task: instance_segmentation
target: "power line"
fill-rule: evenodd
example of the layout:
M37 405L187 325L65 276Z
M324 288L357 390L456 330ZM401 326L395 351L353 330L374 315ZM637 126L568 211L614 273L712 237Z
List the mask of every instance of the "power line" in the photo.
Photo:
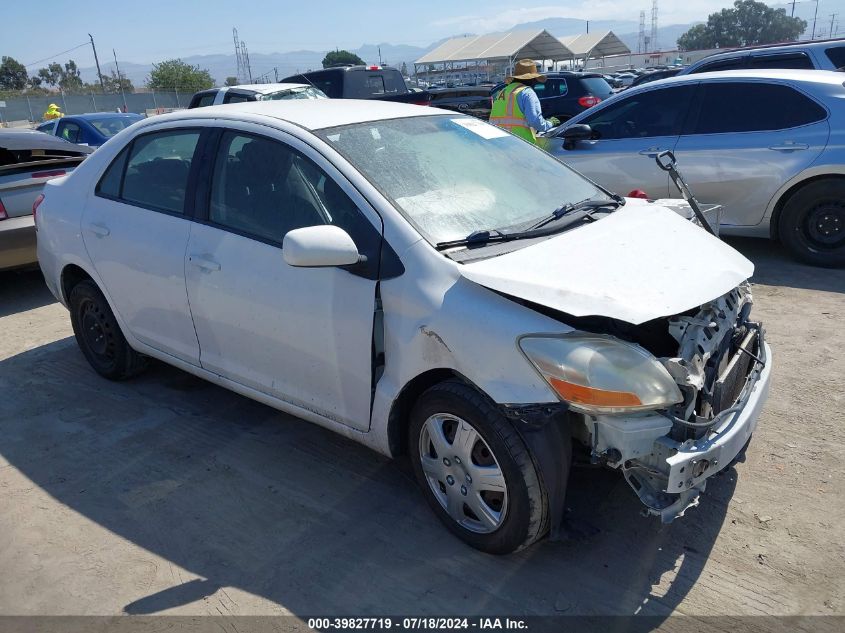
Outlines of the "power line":
M25 67L28 67L36 65L73 51L80 48L89 46L91 43L87 41L83 43L72 48L55 54L40 60L25 65Z

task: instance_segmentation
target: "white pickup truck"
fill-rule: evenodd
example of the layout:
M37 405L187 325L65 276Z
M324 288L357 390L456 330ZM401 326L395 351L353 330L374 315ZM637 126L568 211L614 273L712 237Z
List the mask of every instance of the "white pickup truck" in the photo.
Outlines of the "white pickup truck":
M33 207L45 183L50 179L70 173L92 150L33 130L0 130L0 271L36 264L36 240L33 213Z

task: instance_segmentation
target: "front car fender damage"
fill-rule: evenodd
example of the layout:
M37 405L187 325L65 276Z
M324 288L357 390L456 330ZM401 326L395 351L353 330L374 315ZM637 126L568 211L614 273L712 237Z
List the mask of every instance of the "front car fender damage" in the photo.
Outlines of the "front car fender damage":
M566 492L572 460L572 430L569 409L565 402L534 404L498 404L499 409L505 417L509 419L528 447L540 480L546 492L549 512L549 538L554 541L566 538L564 523Z

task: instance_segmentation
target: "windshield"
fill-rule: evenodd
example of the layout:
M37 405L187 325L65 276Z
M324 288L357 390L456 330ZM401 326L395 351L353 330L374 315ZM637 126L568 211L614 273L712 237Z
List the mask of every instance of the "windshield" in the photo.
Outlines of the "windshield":
M281 90L273 93L261 95L258 99L263 100L279 100L302 99L319 99L328 98L327 95L320 90L310 86L303 86Z
M104 136L109 138L143 118L139 115L134 116L128 116L110 117L98 119L89 119L88 122L100 132Z
M511 134L472 117L424 116L356 124L317 131L318 135L331 144L374 184L432 244L464 238L472 232L520 226L545 217L560 206L596 197L606 198L605 194L594 185L553 157Z

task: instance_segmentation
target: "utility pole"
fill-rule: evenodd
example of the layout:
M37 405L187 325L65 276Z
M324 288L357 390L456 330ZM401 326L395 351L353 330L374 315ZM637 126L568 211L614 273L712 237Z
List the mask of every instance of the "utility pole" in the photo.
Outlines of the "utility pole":
M797 0L792 0L791 5L792 5L791 12L791 17L795 17L794 16L795 5Z
M89 37L90 41L93 51L98 74L99 80L103 94L105 94L104 84L100 67L97 54L96 49L92 35L89 32Z
M816 26L816 24L818 9L819 0L815 0L816 4L814 15L813 26L811 38L811 40L814 40L815 36Z
M834 35L834 21L838 14L836 13L832 13L834 14L830 14L831 20L830 24L830 28L828 37L833 39Z
M117 76L118 83L120 90L123 102L125 113L128 109L124 89L121 76L117 59L115 49L113 49L113 53L115 64Z
M382 59L381 55L380 46L378 47L379 65L380 67L382 64Z

